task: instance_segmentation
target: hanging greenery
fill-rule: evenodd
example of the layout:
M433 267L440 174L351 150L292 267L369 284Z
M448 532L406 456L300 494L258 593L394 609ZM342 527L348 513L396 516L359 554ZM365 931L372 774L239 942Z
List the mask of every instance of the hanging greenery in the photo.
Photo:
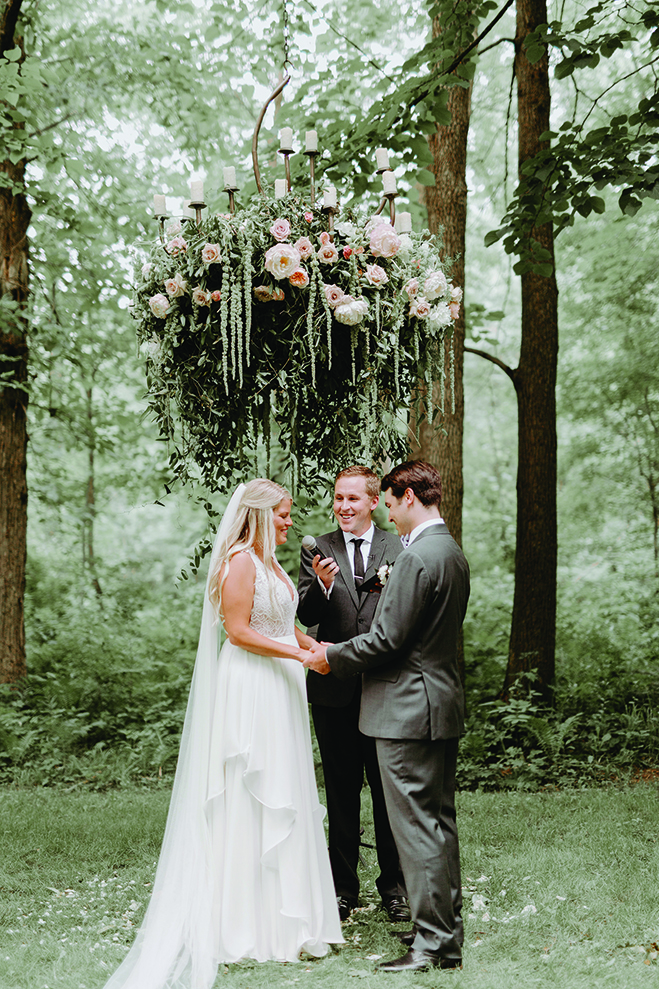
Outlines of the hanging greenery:
M167 228L165 243L154 246L137 279L133 312L146 353L149 404L171 449L170 468L182 480L199 475L211 488L221 490L254 470L257 445L270 449L270 430L276 433L293 487L317 490L319 472L327 475L350 462L406 457L406 414L411 392L420 379L435 380L442 365L463 292L447 280L434 236L397 233L387 221L347 212L330 237L325 211L310 207L293 192L282 199L260 197L233 214L216 214L200 224L176 221Z

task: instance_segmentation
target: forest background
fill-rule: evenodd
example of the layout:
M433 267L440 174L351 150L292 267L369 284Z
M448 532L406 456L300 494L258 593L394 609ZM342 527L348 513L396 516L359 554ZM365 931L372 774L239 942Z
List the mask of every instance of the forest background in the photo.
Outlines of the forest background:
M157 234L149 205L154 192L167 192L182 210L190 178L204 177L211 210L226 210L221 167L235 163L245 195L250 193L249 145L257 111L280 76L285 35L289 43L294 87L264 124L268 181L282 173L275 144L279 127L316 128L332 162L331 177L376 203L379 179L365 171L356 120L376 111L428 42L439 7L418 1L362 0L356 8L336 2L288 4L288 23L278 3L96 3L22 3L22 47L5 51L3 95L15 125L26 119L30 145L8 153L26 163L30 252L29 342L28 559L25 604L27 676L0 689L0 780L103 789L125 781L157 784L173 772L194 657L204 583L196 549L209 535L208 511L221 512L225 500L201 487L182 489L172 483L168 450L145 412L144 354L138 353L129 311L134 267ZM509 9L484 42L473 72L467 166L468 200L464 279L466 344L501 363L465 353L464 511L462 541L474 576L464 649L469 721L462 749L461 786L530 788L632 776L658 764L659 390L656 379L658 238L656 197L619 207L620 188L609 182L577 210L556 239L560 340L557 395L559 544L556 675L549 700L527 682L524 690L504 692L515 569L517 413L514 389L500 365L513 367L519 358L521 309L517 258L488 233L500 227L516 186L516 127L512 72L514 12ZM601 59L593 47L586 77L556 72L558 55L552 55L552 127L606 110L607 120L628 114L657 87L656 28L638 26L648 3L600 3L596 31L618 37L627 24L636 28ZM426 201L434 180L427 136L437 130L433 122L413 142L392 140L404 200L418 230L426 225ZM296 534L279 555L291 576L296 577L301 534L331 528L331 495L320 487L315 498L299 499ZM550 4L548 19L575 26L586 5ZM11 297L3 296L4 321L15 317Z

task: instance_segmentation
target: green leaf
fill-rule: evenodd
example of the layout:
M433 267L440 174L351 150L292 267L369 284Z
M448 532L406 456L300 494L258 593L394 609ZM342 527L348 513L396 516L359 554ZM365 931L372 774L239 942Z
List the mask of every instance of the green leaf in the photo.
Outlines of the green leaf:
M4 58L11 62L17 62L21 57L21 47L17 46L12 49L6 50L3 54Z
M436 183L435 176L432 172L426 169L421 169L416 173L416 177L419 183L427 187L434 187Z

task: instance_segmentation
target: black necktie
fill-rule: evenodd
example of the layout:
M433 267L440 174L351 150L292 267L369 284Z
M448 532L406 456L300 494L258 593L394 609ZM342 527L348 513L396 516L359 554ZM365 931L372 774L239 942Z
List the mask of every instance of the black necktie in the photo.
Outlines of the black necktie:
M363 557L361 551L361 546L364 540L360 538L354 538L352 541L354 545L354 577L356 587L358 590L364 579L364 568Z

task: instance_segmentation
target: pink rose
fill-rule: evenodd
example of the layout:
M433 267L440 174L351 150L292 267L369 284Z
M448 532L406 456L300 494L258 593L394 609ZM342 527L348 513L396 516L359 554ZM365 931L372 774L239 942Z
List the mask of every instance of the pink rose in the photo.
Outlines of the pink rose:
M272 296L272 292L269 286L263 285L258 285L253 288L254 293L258 301L262 302L266 302L271 300Z
M211 294L211 299L213 302L217 302L221 301L222 295L221 291L219 290L214 290Z
M301 259L300 253L294 246L287 244L278 244L266 251L265 258L265 268L277 279L288 278L299 268Z
M395 256L401 246L401 242L393 227L389 223L381 222L373 230L370 237L370 248L371 252L374 256L389 257Z
M211 294L200 286L197 286L192 292L192 299L195 304L200 307L206 307L210 305L211 299Z
M409 313L410 315L420 319L424 319L428 317L432 308L429 302L421 296L419 296L411 302Z
M310 223L313 219L313 213L310 211L305 211L304 216L305 220Z
M450 292L451 300L458 303L462 301L463 292L461 288L452 284L450 286Z
M314 252L314 248L312 243L308 237L301 237L296 242L294 246L299 252L302 259L305 259L311 256Z
M221 258L220 245L207 243L202 249L201 256L203 263L207 265L219 262Z
M170 255L175 256L187 250L187 244L183 237L179 236L176 236L167 243L166 250Z
M285 294L282 288L278 288L273 289L271 299L272 301L281 302L285 300Z
M364 253L364 248L363 246L359 246L354 249L356 255L360 255Z
M289 283L294 286L300 288L306 288L309 284L309 276L307 272L304 268L298 268L289 278Z
M187 284L180 272L177 272L173 278L166 279L164 283L165 289L168 295L172 298L179 297L185 294L187 288Z
M324 292L327 301L331 307L335 307L343 301L345 297L344 291L336 285L324 285Z
M158 293L149 299L149 305L152 312L155 317L160 319L166 317L170 305L169 301L165 295Z
M419 291L419 283L417 278L413 278L408 281L404 287L404 290L407 294L409 299L411 300L417 296Z
M287 240L290 234L290 223L286 219L278 218L274 222L270 228L270 231L275 240L279 242L283 242Z
M375 288L385 284L389 279L384 269L378 265L366 265L366 277L370 284L372 284Z
M460 303L457 301L451 301L448 306L451 316L454 320L458 318L460 311Z
M319 236L320 241L321 245L325 245L331 242L331 236L327 231L323 231Z
M349 247L344 247L342 251L342 252L344 259L348 260L352 254L353 253L353 249Z
M316 253L320 262L326 264L331 264L338 260L339 255L335 246L329 240L327 243L323 243Z

